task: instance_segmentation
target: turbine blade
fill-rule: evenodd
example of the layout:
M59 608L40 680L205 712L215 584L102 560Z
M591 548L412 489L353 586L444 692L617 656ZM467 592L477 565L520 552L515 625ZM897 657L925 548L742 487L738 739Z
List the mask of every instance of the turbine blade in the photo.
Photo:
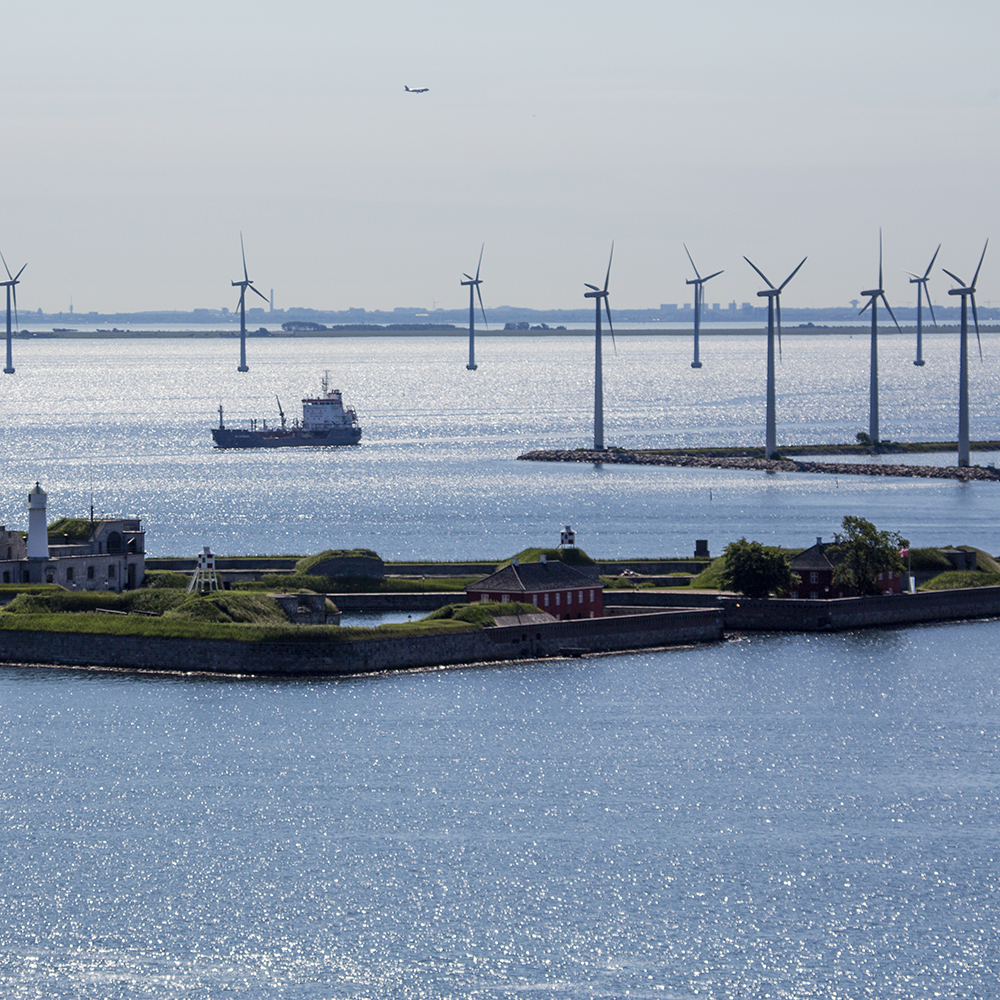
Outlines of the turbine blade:
M694 271L696 275L696 278L700 280L701 277L686 245L682 243Z
M965 287L965 283L958 276L951 272L946 269L942 268L942 270L954 280L962 287Z
M918 281L922 280L920 275L917 274L906 269L901 269L906 273Z
M882 230L880 226L879 235L879 245L880 249L879 258L879 276L878 285L879 289L883 289L883 258L882 235Z
M259 291L251 284L247 287L256 294L260 297L266 302L269 302L268 298Z
M476 280L478 280L480 272L482 258L485 244L483 243L481 247L481 251L479 261L477 265Z
M783 360L782 351L781 324L780 295L775 297L777 328L779 355L779 362Z
M481 294L478 283L473 287L475 287L482 313L484 322L488 330L488 321L485 312L482 299Z
M866 303L859 312L858 315L861 315L872 305L874 297L871 297Z
M246 263L245 256L245 252L242 232L240 233L241 247L241 251L244 270L244 274L245 280L249 281L248 276Z
M883 302L886 308L893 320L899 333L903 333L890 306L884 293L881 296Z
M1 252L0 255L0 260L2 260L3 264L8 276L8 278L12 278L11 273Z
M933 307L930 297L929 292L925 287L925 291L927 291L928 307L929 307L934 325L937 326L936 318L934 314Z
M724 269L713 273L709 275L702 279L701 278L702 282L706 282L717 276L722 273L723 273Z
M771 290L775 287L757 266L745 256L743 257L765 282Z
M612 338L615 354L617 354L617 350L609 302L607 296L604 300L608 324Z
M470 283L475 281L475 280L472 276L468 274L463 272L463 277L465 277Z
M586 287L598 292L602 290L598 288L598 287L588 283L584 283Z
M614 245L614 240L611 246L611 252L609 257L609 261L604 288L603 290L607 292L608 288L613 257Z
M27 261L14 277L13 281L17 282L27 265Z
M941 247L941 244L939 244L923 277L926 279L929 275L937 256L939 251Z
M16 295L16 284L12 286L12 293L14 316L15 330L19 329L19 323L17 306Z
M974 292L970 297L971 299L972 309L974 320L978 345L979 349L980 360L983 360L982 350L978 320L977 310Z
M978 277L985 255L989 240L987 239L983 250L979 264L977 267L972 283L970 287L975 288Z
M778 288L778 291L781 291L792 279L798 271L803 265L806 261L808 257L804 257L800 263Z

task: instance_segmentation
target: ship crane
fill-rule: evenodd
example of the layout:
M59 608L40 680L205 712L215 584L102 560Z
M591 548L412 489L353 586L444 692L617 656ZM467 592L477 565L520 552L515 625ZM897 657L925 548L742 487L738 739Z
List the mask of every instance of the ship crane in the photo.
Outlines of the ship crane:
M280 400L276 394L276 399L279 411L280 418L281 422L281 427L283 431L286 429L286 419L285 415L281 406Z

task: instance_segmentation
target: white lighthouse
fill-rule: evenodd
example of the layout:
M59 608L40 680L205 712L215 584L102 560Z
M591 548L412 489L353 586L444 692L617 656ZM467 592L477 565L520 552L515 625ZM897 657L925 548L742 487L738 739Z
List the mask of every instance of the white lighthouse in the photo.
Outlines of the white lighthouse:
M37 481L34 488L28 495L28 507L29 515L27 549L27 559L49 559L46 513L47 495Z

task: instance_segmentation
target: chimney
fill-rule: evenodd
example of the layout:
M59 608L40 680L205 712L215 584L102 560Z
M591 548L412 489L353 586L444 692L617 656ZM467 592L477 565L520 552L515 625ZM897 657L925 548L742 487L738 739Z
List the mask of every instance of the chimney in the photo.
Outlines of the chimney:
M540 560L542 564L546 564L547 562L547 557L545 553L541 553Z
M822 544L822 538L821 536L817 536L816 541L817 546L818 546Z

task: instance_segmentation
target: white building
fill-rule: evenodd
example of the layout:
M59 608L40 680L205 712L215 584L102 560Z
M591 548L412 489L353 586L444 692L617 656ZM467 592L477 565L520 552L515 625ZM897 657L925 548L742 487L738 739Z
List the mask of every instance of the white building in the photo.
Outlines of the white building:
M144 578L144 532L138 518L61 519L48 526L46 521L47 495L37 482L28 496L28 536L0 525L0 580L4 583L54 583L72 590L108 590L117 592L138 587Z

